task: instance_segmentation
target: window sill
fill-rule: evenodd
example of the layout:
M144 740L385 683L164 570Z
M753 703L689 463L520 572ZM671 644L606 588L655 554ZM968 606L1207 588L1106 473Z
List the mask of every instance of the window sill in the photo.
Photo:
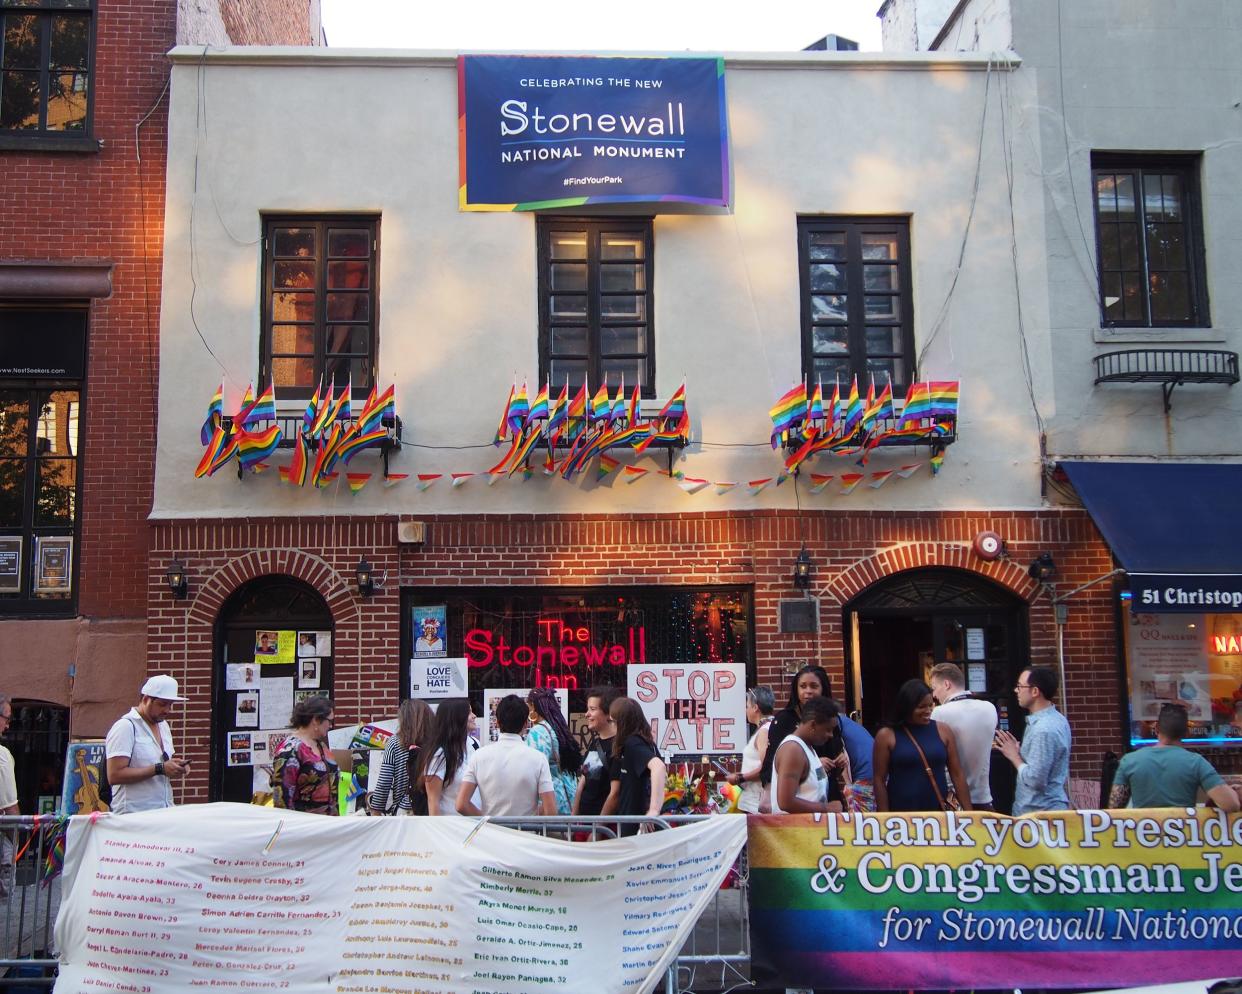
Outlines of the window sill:
M0 151L91 153L99 153L104 145L101 140L83 136L7 134L0 134Z
M1126 327L1122 328L1094 328L1093 337L1095 342L1104 344L1147 343L1189 343L1222 342L1227 341L1227 335L1219 328L1163 328Z

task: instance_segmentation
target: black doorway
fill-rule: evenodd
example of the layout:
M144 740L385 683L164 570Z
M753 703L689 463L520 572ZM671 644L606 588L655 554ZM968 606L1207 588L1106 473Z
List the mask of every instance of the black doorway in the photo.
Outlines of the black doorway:
M254 579L238 589L221 609L216 631L213 679L212 763L208 797L213 801L250 802L255 791L257 768L263 780L264 755L255 762L244 762L240 739L263 733L268 758L272 750L270 743L287 729L289 714L284 706L276 713L262 701L265 694L278 695L333 695L333 644L335 636L331 612L324 600L310 585L286 575ZM279 638L262 638L293 632L293 651L288 661L275 653L265 659L268 646L279 647Z
M935 567L902 572L872 585L846 606L847 656L847 694L850 710L860 712L862 723L873 733L890 719L893 701L901 684L912 677L926 680L930 667L945 661L957 663L967 676L969 690L997 706L1000 724L1020 736L1025 723L1013 690L1017 677L1030 658L1025 602L980 575L960 569ZM1013 769L1004 759L992 764L992 795L999 810L1009 810L1013 794Z

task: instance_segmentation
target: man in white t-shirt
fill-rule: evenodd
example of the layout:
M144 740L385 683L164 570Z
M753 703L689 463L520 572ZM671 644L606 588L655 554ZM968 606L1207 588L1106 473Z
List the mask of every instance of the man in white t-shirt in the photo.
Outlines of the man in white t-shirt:
M973 810L993 810L990 785L990 765L993 739L997 724L997 710L992 703L975 697L966 690L964 673L954 663L942 663L933 667L930 673L930 686L938 706L933 709L931 719L949 726L955 735L961 766L968 782Z
M521 736L528 719L529 709L521 697L510 694L501 700L496 709L496 718L500 733L498 741L475 752L469 761L456 802L457 811L464 815L499 817L537 814L556 815L557 808L548 759L540 752L527 746ZM482 810L471 800L477 784Z
M161 809L173 806L171 781L186 776L190 760L176 757L173 740L166 718L174 703L186 701L178 693L178 682L169 675L152 676L142 687L140 703L112 726L106 739L107 776L112 789L111 810L119 814Z

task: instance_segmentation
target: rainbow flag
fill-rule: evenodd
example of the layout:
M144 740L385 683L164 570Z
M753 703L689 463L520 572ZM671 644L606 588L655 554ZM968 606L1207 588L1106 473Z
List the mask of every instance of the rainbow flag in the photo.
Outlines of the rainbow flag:
M246 415L256 402L253 390L253 383L249 383L245 391L238 411L234 418L235 423L242 424Z
M785 461L785 471L792 474L801 464L814 450L815 443L819 434L819 427L812 427L805 437L806 441L795 451L788 456Z
M498 480L504 478L505 474L502 472L492 471L490 470L485 474L487 478L486 482L489 487L493 486Z
M470 472L456 472L451 474L451 484L453 488L459 488L465 485L476 473Z
M550 409L546 432L549 436L553 436L557 431L567 423L569 404L567 384L564 384L558 397Z
M549 385L545 383L541 387L530 407L525 422L525 428L531 428L537 420L547 420L550 414L549 403Z
M916 463L914 464L907 464L902 466L895 471L897 476L903 479L909 479L922 465L922 463Z
M864 418L873 424L876 420L886 420L894 417L893 400L891 382L888 382L875 402L870 402Z
M710 481L705 479L683 476L678 482L679 488L691 495L696 494L705 487L709 485Z
M335 403L334 396L334 383L330 381L327 387L327 392L323 395L314 421L311 427L311 436L318 439L327 428L330 422L331 413Z
M356 426L351 436L347 431L347 435L340 445L339 454L340 459L347 465L357 453L366 448L379 445L386 441L388 437L388 431L381 426L365 434L358 433Z
M825 414L823 403L822 384L817 381L816 385L810 397L806 419L808 423L804 425L804 436L809 430L809 421L820 421L824 420Z
M627 465L622 469L622 475L626 482L631 484L649 473L648 469Z
M738 486L738 482L734 481L722 481L714 483L717 495L723 495L727 493Z
M299 431L295 438L292 459L287 474L282 474L283 479L295 486L304 486L306 481L310 462L310 443L304 431Z
M385 487L392 487L408 479L409 474L397 473L390 473L384 477L384 483Z
M338 412L338 416L348 421L352 420L352 370L347 377L347 384L343 393L343 401Z
M960 381L932 381L927 384L929 395L929 416L936 418L956 418L958 413L959 391Z
M871 473L871 480L868 485L871 489L878 489L894 474L894 470L884 470Z
M431 487L435 482L441 478L442 474L438 473L427 473L423 474L417 474L417 490L424 491Z
M830 428L835 428L836 423L842 418L843 412L839 387L839 380L834 381L834 388L830 404L826 414L830 424Z
M223 413L223 383L221 383L209 403L206 417L200 431L200 443L205 446L209 444L215 430L220 426Z
M626 402L624 394L624 376L622 375L621 381L611 407L608 419L610 424L620 422L624 422L626 418Z
M508 421L510 409L515 396L516 388L516 382L511 387L507 399L503 408L501 417L495 433L493 444L498 445L508 437Z
M929 459L929 463L933 476L938 474L944 462L945 453L945 449L940 449L933 452Z
M524 465L531 451L538 442L540 435L538 431L531 430L519 443L513 454L513 460L509 472L510 477L519 467Z
M757 495L769 486L773 482L774 478L769 477L749 481L747 485L752 496Z
M590 416L592 420L605 420L611 415L611 402L606 383L606 376L590 403Z
M770 410L769 414L773 425L771 440L772 447L776 448L784 435L792 429L795 424L806 417L807 409L807 394L805 382L801 381L796 386L785 393Z
M346 477L349 488L352 494L356 494L360 492L370 480L373 474L369 473L350 473L346 472Z
M844 438L852 435L862 421L864 412L862 402L859 395L857 378L854 374L851 383L850 393L844 411L844 425L842 431Z
M583 384L570 403L567 417L570 422L582 422L587 418L588 410L588 389L585 379Z
M254 402L245 412L241 420L242 428L248 428L262 421L270 421L275 419L276 415L274 389L270 382Z
M252 433L242 428L236 431L238 458L243 469L249 469L271 456L284 436L279 424L274 424L264 430Z
M212 475L230 459L236 450L237 442L231 430L227 431L222 427L217 427L213 433L194 473L196 479Z
M657 415L656 420L663 423L666 429L670 421L679 424L686 422L688 432L688 419L686 403L686 384L684 380Z
M374 387L358 418L357 426L359 434L368 434L382 427L385 421L392 422L395 418L394 385L390 384L383 394L376 395Z
M530 410L529 401L527 395L527 385L525 381L522 387L510 400L507 413L507 423L511 433L516 436L521 434Z
M630 401L627 413L627 418L629 426L635 426L639 424L641 413L640 407L641 401L641 385L635 385Z
M308 403L303 416L303 423L305 430L310 431L312 430L321 401L322 384L322 376L321 376L314 392Z
M898 425L899 429L905 427L911 423L927 418L931 416L931 398L927 383L912 383L909 388Z
M620 460L606 455L600 455L597 467L597 480L603 480L617 469L620 464Z

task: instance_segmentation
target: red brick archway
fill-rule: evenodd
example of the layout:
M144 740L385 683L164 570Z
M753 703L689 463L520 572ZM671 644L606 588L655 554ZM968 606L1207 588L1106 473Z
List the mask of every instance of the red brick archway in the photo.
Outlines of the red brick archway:
M226 600L246 582L262 577L284 575L304 581L323 597L338 626L348 625L357 619L358 612L354 596L342 575L321 557L300 550L280 549L251 552L231 560L203 583L192 600L187 613L192 624L214 625Z
M832 577L825 585L821 595L826 602L836 606L843 606L869 587L896 574L926 567L948 567L961 569L988 578L1034 607L1033 603L1040 590L1039 584L1029 577L1025 569L1008 558L986 561L975 554L968 543L911 542L887 548L855 564Z

